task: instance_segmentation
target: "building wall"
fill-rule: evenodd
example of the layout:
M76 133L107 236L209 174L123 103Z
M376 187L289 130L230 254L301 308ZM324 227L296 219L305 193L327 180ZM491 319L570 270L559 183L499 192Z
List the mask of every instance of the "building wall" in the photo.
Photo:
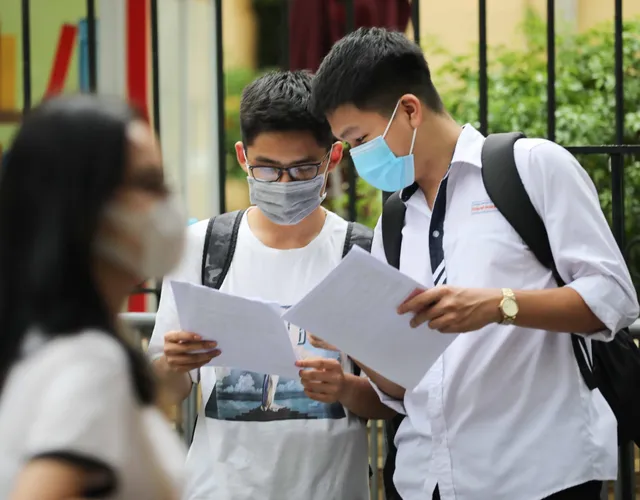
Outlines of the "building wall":
M610 19L613 31L614 6L614 2L602 0L575 0L578 4L578 9L577 22L579 30L584 30L606 21ZM627 18L640 16L640 0L623 0L623 17Z

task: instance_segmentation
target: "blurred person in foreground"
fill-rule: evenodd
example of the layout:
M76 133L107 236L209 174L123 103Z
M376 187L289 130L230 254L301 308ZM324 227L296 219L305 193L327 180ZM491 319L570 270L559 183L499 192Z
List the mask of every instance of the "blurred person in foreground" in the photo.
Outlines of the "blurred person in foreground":
M123 102L84 95L51 99L28 114L15 138L10 157L0 179L0 419L0 498L14 500L53 500L89 498L169 500L179 498L184 452L177 437L156 407L156 390L144 360L119 334L117 316L134 285L145 278L164 275L179 260L184 240L185 221L165 185L160 149L152 130L141 116Z

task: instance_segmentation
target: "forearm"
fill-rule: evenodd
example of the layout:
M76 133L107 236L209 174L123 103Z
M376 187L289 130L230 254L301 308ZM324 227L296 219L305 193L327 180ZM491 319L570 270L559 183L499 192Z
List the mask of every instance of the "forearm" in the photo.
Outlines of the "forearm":
M188 373L176 372L170 369L167 363L165 356L162 356L153 362L153 367L157 376L165 387L172 404L179 404L187 398L191 392L192 382Z
M604 325L589 308L578 292L569 287L540 290L524 290L514 291L519 308L518 314L515 321L516 326L559 332L590 334L606 329Z
M382 403L369 381L365 378L350 374L346 374L344 391L340 401L349 411L358 416L365 419L385 419L392 418L397 413Z
M42 500L64 500L79 499L89 479L80 467L51 459L38 459L28 463L17 477L9 497L10 500L31 500L35 499Z
M376 386L383 392L392 398L402 402L405 394L405 388L390 381L362 363L356 360L351 360L357 365L361 368L361 369Z

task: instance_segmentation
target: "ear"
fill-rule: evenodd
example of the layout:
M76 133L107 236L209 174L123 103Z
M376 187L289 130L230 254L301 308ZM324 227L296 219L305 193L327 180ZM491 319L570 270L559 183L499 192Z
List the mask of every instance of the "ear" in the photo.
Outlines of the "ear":
M424 119L424 112L422 104L419 98L413 94L406 94L401 97L401 110L409 119L409 123L413 129L418 128L422 123Z
M337 141L332 145L332 149L330 155L328 168L328 172L332 172L341 161L343 157L343 142Z
M248 169L246 164L247 160L245 153L243 142L239 141L234 144L236 153L236 157L239 164L244 171L248 174Z

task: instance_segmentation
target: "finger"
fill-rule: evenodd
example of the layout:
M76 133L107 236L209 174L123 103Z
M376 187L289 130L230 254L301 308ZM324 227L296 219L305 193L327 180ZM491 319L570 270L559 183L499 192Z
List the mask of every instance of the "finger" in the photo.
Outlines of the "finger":
M315 382L313 381L322 382L330 382L334 381L337 377L336 373L334 372L319 370L301 370L299 373L301 381L305 382L306 381Z
M453 333L456 316L451 313L447 313L449 314L444 314L430 321L428 326L433 330L435 330L441 333Z
M307 334L308 339L312 346L321 349L336 351L337 349L336 347L319 338L314 336L310 334Z
M164 337L165 342L176 343L180 342L197 341L201 341L202 337L196 334L190 332L176 331L166 333Z
M333 394L337 393L338 388L334 385L316 382L307 382L309 383L302 384L305 391L316 394Z
M399 306L397 310L398 314L404 314L408 312L412 312L416 313L441 299L450 292L446 286L438 286L424 291L408 299Z
M217 347L217 343L213 341L209 341L195 342L191 341L185 342L180 343L169 343L165 344L164 351L167 354L191 353L195 353L198 351L210 351Z
M311 334L307 333L307 337L310 343L315 347L319 347L323 342L321 339Z
M296 362L296 366L302 368L310 368L318 370L327 370L334 371L340 368L341 366L339 361L334 359L322 358L308 358L310 359L299 360Z
M215 350L209 353L195 354L179 354L171 356L167 356L167 362L170 366L173 365L178 366L185 365L198 364L202 365L207 363L216 357L220 355L221 352L219 350Z
M427 322L430 322L436 319L445 315L445 312L439 304L436 304L419 312L411 319L410 324L413 329Z
M321 402L326 403L332 403L335 401L335 397L330 395L312 392L306 391L305 389L305 395L311 399Z

